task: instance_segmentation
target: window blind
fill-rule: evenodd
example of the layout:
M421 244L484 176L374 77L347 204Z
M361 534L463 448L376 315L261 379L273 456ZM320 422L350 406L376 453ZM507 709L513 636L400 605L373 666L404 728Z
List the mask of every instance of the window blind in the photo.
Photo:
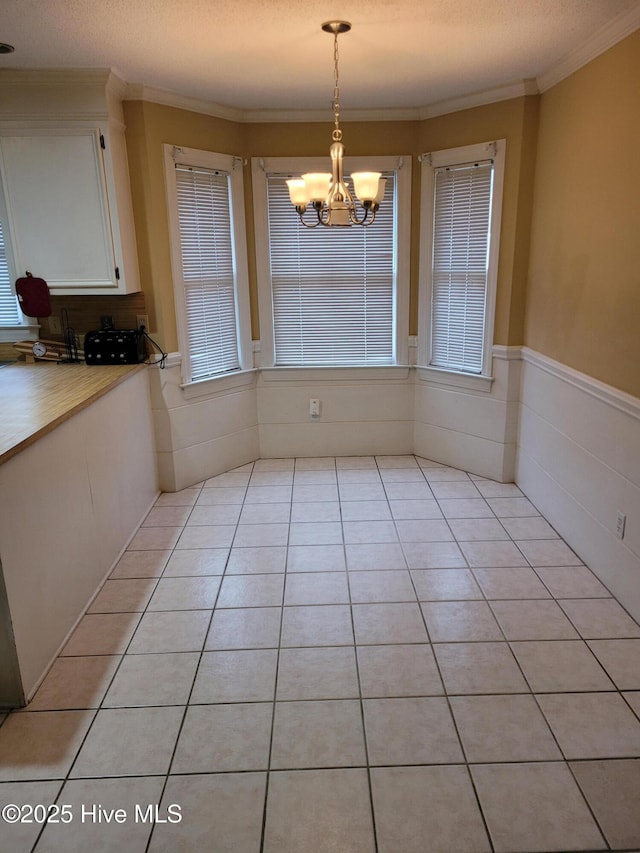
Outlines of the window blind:
M477 373L482 371L486 302L493 165L491 161L436 169L435 174L431 325L431 365L442 368Z
M234 259L231 220L229 175L223 172L176 164L176 184L188 346L192 381L239 369L238 339L236 313Z
M270 268L273 306L275 365L372 365L391 364L394 360L395 282L395 173L384 174L387 180L384 200L373 224L367 228L359 226L309 229L300 224L290 202L284 175L267 175ZM308 210L306 218L316 215Z
M15 295L11 284L7 259L7 254L2 225L0 222L0 326L14 326L20 324L22 320Z

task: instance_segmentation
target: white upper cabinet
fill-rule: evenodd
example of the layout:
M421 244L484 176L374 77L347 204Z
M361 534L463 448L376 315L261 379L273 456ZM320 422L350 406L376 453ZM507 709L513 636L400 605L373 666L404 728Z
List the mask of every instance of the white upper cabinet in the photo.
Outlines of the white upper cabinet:
M35 100L29 113L24 106L25 100L19 101L24 113L15 105L9 116L0 107L0 176L6 205L11 246L18 276L29 272L46 280L53 295L81 294L88 295L124 294L140 290L137 256L123 124L111 115L113 108L104 93L106 82L102 82L104 117L97 114L93 101L85 107L87 120L83 121L82 99L67 95L74 111L68 115L56 108L56 118L38 112L45 109L34 95L33 77L29 77L29 85L24 93L26 101ZM89 92L95 100L95 86ZM64 94L55 93L63 103Z

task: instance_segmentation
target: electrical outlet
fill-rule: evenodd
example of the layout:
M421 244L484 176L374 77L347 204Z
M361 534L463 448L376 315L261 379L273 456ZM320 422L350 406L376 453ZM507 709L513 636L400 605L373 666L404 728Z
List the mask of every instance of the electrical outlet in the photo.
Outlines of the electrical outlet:
M624 538L626 522L626 515L620 511L618 511L616 517L616 536L620 539Z
M50 315L48 322L49 324L49 332L52 334L62 334L62 330L60 318L53 315Z
M149 326L148 315L136 315L136 328L139 330L142 326L146 332L149 332Z
M310 399L309 404L309 413L311 417L315 418L319 417L320 413L320 399Z

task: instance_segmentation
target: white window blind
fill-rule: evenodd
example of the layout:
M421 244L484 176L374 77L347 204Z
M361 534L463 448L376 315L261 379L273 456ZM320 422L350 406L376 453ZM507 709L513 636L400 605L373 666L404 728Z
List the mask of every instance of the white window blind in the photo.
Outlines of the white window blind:
M395 353L394 339L395 309L396 181L394 172L384 172L387 182L384 200L373 224L367 227L326 227L306 228L300 224L290 202L284 175L267 175L269 248L274 334L275 364L279 366L294 365L381 365L394 363ZM307 210L306 217L311 221L315 213Z
M0 326L13 326L18 325L23 321L11 283L8 264L6 247L2 225L0 221Z
M195 381L239 369L238 339L236 313L234 256L232 234L229 175L225 172L176 164L176 183L186 326L191 374L190 380Z
M482 372L484 342L492 192L493 162L486 161L436 169L435 174L432 273L431 335L431 366L466 372L478 373Z

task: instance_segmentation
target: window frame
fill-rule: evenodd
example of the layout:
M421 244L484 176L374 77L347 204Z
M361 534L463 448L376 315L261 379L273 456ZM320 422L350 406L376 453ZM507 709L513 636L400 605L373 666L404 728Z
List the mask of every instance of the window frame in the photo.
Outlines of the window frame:
M184 388L201 387L203 383L220 381L253 369L253 350L252 352L246 230L244 201L243 160L239 157L164 143L165 179L173 289L178 339L181 358L182 384ZM184 165L204 168L228 173L232 248L234 268L235 314L239 368L195 380L191 380L191 367L189 354L186 305L184 298L184 287L175 167L177 163Z
M394 171L396 175L396 190L397 242L394 261L395 273L393 347L395 358L389 365L316 365L280 366L275 364L275 338L269 250L267 175L276 174L288 177L312 171L328 171L328 157L283 157L255 158L251 159L259 310L260 316L260 355L261 367L276 371L300 372L305 370L317 376L319 371L378 371L407 366L409 351L410 242L411 206L411 156L399 156L345 157L345 174L360 170ZM302 227L292 204L292 228Z
M10 289L16 301L17 316L18 320L16 324L0 325L0 343L14 342L19 339L35 340L40 327L36 318L27 317L22 311L15 290L15 285L18 275L14 260L13 237L9 215L5 200L5 193L3 187L4 178L0 151L0 224L3 234L5 249L5 253Z
M419 274L419 306L418 365L424 378L430 375L437 381L443 381L449 376L454 383L486 390L492 371L493 335L494 331L504 183L506 139L435 151L421 156L420 249ZM482 357L482 367L479 373L432 365L432 308L433 286L432 276L435 172L438 168L460 165L487 159L493 159L493 178L489 233L489 244Z

